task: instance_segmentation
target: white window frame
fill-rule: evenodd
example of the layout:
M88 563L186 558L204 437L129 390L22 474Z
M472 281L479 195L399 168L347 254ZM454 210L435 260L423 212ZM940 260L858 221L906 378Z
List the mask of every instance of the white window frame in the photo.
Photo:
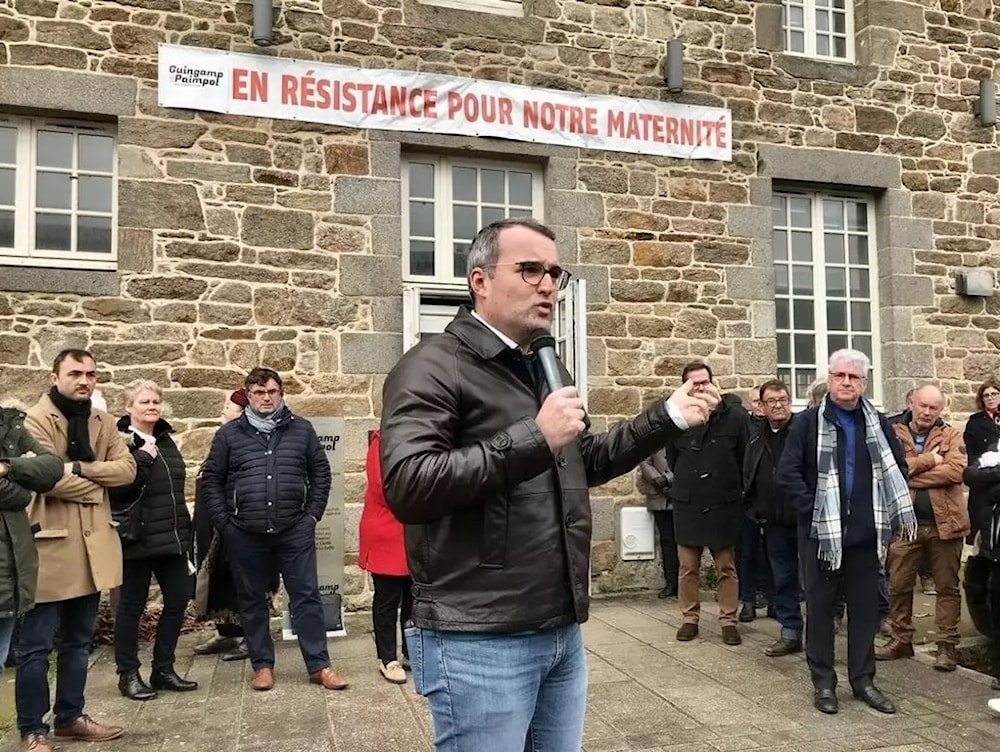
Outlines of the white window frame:
M816 363L815 378L825 377L830 351L828 344L826 266L825 259L823 201L829 199L864 201L867 207L867 221L869 292L871 328L871 370L869 374L870 398L875 405L882 405L882 382L881 342L879 314L877 252L878 248L874 197L868 194L845 191L811 191L788 188L774 191L774 197L807 198L811 201L812 266L814 330ZM787 252L788 261L775 261L774 265L782 264L790 270L792 265L806 265L803 261L791 262L792 252L790 243ZM807 398L797 396L794 383L789 385L793 396L793 405L800 407L807 405ZM791 274L789 270L788 293L780 296L791 301L796 300ZM776 334L802 332L802 328L778 329L776 318ZM850 344L854 335L863 333L849 329L845 333ZM848 249L845 243L845 268L850 269ZM850 291L850 278L848 273L846 281L847 290ZM807 364L791 363L791 368ZM779 362L778 369L789 367ZM791 304L788 315L792 316ZM853 299L848 295L848 303ZM779 297L775 291L775 300Z
M832 4L835 0L825 0L827 6L819 6L817 0L782 0L782 35L785 54L817 59L848 63L855 62L855 20L853 0L844 0L846 55L840 58L833 54L833 38L836 36L832 28L833 11ZM790 27L789 22L789 9L792 5L803 8L804 27ZM830 54L822 55L817 52L817 33L829 34L831 41ZM818 32L816 22L817 10L826 12L830 15L831 28L823 32ZM792 31L803 31L804 41L804 51L792 51L790 43L790 35Z
M417 0L419 4L462 10L518 17L524 17L522 0Z
M52 267L95 270L115 270L117 266L118 156L117 132L114 126L100 123L40 117L23 117L0 114L0 125L17 127L15 203L15 235L13 248L0 248L0 265ZM87 132L110 137L113 141L111 213L111 248L109 253L35 249L36 188L38 168L36 162L38 131L53 130L78 134ZM70 210L53 210L58 214L108 216L104 212L85 210L81 212L77 207L77 194L79 181L74 179L71 183ZM72 238L76 238L76 221L72 225ZM74 154L78 154L78 144L74 143ZM79 172L75 166L72 173Z
M452 269L454 241L452 216L453 198L451 175L451 168L456 166L483 169L493 168L508 171L526 172L532 174L532 217L541 218L544 214L542 169L535 164L484 159L471 159L429 154L414 153L403 155L401 172L403 281L421 285L448 284L466 286L465 276L458 277L443 271ZM410 274L410 238L409 229L410 219L409 206L410 198L409 179L411 163L425 164L434 163L434 176L435 272L434 276Z

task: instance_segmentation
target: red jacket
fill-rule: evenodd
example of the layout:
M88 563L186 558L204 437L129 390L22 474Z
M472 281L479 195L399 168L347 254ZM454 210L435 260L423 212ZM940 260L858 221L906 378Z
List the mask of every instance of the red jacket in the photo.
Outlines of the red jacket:
M401 576L409 576L404 545L403 526L388 508L382 487L379 451L379 431L374 431L368 450L366 464L367 485L359 529L359 567L374 574Z

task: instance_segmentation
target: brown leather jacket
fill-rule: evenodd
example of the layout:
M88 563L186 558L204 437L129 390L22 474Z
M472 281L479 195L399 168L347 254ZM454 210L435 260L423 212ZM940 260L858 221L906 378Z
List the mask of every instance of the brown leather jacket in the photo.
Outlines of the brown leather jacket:
M915 442L908 423L895 423L893 428L904 450L908 467L908 483L913 497L917 490L927 489L929 493L939 537L944 540L966 537L971 529L969 514L963 493L963 474L968 462L963 436L960 431L939 420L928 433L923 452L918 454L915 448ZM943 461L937 465L932 455L935 448Z
M679 432L662 401L634 419L620 422L603 435L585 434L553 456L534 419L548 390L543 384L536 389L521 351L507 346L463 307L442 334L426 339L406 353L386 379L383 392L381 452L383 486L389 508L404 523L407 558L413 582L413 622L418 628L507 633L560 627L589 618L588 573L591 537L590 488L629 471ZM572 380L563 368L563 384Z

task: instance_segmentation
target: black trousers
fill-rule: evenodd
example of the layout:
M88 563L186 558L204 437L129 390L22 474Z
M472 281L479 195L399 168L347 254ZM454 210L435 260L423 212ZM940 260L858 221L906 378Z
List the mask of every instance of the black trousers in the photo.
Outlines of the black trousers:
M165 556L123 560L123 581L119 594L115 625L115 657L118 673L128 673L139 670L138 645L138 632L142 615L146 607L152 576L156 577L162 593L163 609L158 622L153 650L152 669L168 669L173 667L177 643L192 590L192 577L189 571L187 558L182 555Z
M412 604L412 579L408 576L381 575L372 573L374 592L372 610L374 634L378 659L384 664L397 660L397 622L401 633L404 625L411 618ZM408 652L405 638L402 642L403 655L408 658Z
M835 572L830 571L817 559L818 546L816 539L799 540L804 574L807 612L806 625L806 656L815 689L834 689L838 683L834 666L834 605L838 597L838 589L842 588L850 617L848 621L848 673L851 686L856 689L874 679L876 666L873 642L879 627L878 595L879 591L879 563L875 547L844 549L841 568Z
M653 511L654 519L658 534L661 551L663 572L666 589L671 590L676 593L678 586L679 564L674 525L673 510Z

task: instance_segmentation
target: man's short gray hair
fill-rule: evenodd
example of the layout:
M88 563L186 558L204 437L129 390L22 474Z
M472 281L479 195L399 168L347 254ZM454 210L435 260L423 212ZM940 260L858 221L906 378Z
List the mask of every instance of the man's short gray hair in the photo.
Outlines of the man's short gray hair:
M492 278L494 274L491 267L497 263L500 253L499 238L502 231L512 227L525 227L535 231L553 241L557 240L555 234L550 228L534 218L522 217L508 217L485 226L477 234L470 247L466 263L467 280L475 268L486 268L488 276ZM475 300L470 284L469 292L474 304Z
M863 377L867 378L871 366L871 362L868 356L859 350L845 348L837 350L831 354L828 363L830 372L832 372L835 363L841 363L846 362L861 367Z

